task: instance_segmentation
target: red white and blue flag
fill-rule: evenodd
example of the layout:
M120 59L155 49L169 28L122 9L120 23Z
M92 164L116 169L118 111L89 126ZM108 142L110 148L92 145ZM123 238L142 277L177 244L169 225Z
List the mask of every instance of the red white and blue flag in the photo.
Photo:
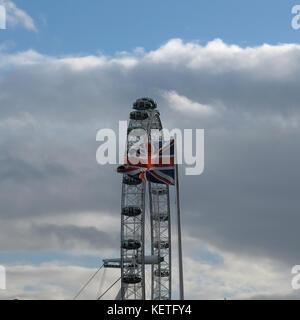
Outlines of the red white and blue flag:
M146 143L142 146L132 155L128 154L126 158L125 165L118 168L118 172L122 173L138 178L142 179L144 181L149 181L154 183L174 185L175 183L174 149L174 138L168 142L164 144L160 140L157 144L159 148L155 148L156 144Z

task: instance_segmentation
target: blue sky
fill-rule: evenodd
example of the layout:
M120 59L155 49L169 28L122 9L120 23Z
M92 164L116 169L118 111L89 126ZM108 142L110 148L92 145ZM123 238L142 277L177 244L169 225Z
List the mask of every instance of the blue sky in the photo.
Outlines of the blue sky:
M265 0L239 1L241 0L179 1L168 0L160 1L141 1L133 0L129 1L101 0L56 0L48 1L26 0L15 0L16 5L25 11L34 19L38 32L30 32L21 28L10 28L5 31L1 30L0 37L1 42L9 41L9 49L15 51L24 50L30 48L42 53L52 55L77 54L96 54L100 51L106 54L111 55L119 51L131 51L137 47L144 47L146 51L154 49L172 38L180 38L186 41L198 41L203 44L216 38L220 38L227 43L234 43L244 47L258 45L266 42L273 44L285 42L299 42L300 36L300 31L296 31L291 28L291 8L298 2L293 0Z

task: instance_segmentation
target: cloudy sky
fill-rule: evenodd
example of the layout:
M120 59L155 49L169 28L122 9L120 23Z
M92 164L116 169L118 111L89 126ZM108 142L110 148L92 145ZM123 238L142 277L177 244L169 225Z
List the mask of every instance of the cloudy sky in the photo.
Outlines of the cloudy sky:
M157 101L165 128L205 128L205 172L200 176L185 176L181 166L183 238L186 299L298 298L300 293L291 288L291 268L300 262L299 207L300 174L299 170L300 98L300 32L291 28L293 1L281 0L275 1L201 1L180 2L174 1L112 1L78 0L74 1L0 0L7 10L7 30L0 30L0 262L7 270L7 290L0 292L0 299L24 298L29 299L72 299L80 287L99 266L103 257L117 257L119 253L120 207L121 184L114 165L101 166L96 163L96 132L102 128L118 128L118 120L127 120L133 100L141 96L150 96ZM105 276L102 272L81 298L94 299L104 286L118 277L117 273L107 271ZM174 297L178 297L176 269L174 270Z

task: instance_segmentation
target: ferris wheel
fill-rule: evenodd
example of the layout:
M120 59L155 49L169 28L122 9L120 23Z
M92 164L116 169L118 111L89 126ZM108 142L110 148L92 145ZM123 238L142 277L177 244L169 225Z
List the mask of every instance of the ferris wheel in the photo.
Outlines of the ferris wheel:
M176 185L177 224L179 282L179 300L184 300L183 272L182 259L181 231L178 171L178 166L175 162L175 137L165 145L162 125L156 103L151 98L140 98L133 105L133 110L129 116L130 120L127 131L127 144L125 164L118 167L117 172L122 173L121 216L120 257L113 259L104 259L102 264L79 291L73 299L77 299L101 270L112 268L121 270L121 276L106 289L100 288L101 295L97 295L97 300L101 300L120 280L121 286L115 300L144 300L148 297L152 300L172 300L172 293L171 218L169 185ZM142 149L133 148L138 139L141 144L141 136L146 136L146 149L148 148L146 164L136 166L129 162L129 152L133 149L135 154L140 154ZM151 158L153 146L157 141L159 146L155 153L159 160L152 168L152 158L149 165L149 153ZM171 161L166 164L161 161L166 150ZM146 275L146 267L149 271L148 265L151 271Z
M120 258L116 259L107 259L103 260L105 268L120 268L121 272L121 289L116 299L125 300L146 300L146 280L145 267L149 264L151 269L150 280L151 284L147 285L151 287L150 300L171 300L172 285L171 262L171 225L170 204L169 185L158 180L146 181L138 177L128 174L124 166L120 166L117 171L122 174L121 217ZM130 114L130 119L127 132L127 156L130 149L135 142L130 139L131 132L142 129L146 134L150 145L153 131L159 132L161 138L162 126L159 112L157 109L157 105L151 98L140 98L133 105L133 110ZM144 226L148 224L150 227L148 231ZM145 214L148 209L149 215Z

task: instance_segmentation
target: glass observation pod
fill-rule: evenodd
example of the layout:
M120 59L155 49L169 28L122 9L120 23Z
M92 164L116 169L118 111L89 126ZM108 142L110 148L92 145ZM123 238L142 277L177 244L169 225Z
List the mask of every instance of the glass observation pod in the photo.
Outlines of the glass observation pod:
M152 110L156 108L157 106L156 102L153 99L149 98L143 98L136 100L136 101L133 105L133 109L138 110Z
M169 247L169 242L167 241L157 241L155 242L154 243L154 247L157 248L164 249L168 249Z
M141 277L137 275L133 274L127 274L123 276L122 281L123 282L127 284L136 284L141 282Z
M142 121L147 119L149 116L147 111L134 111L130 113L130 119L133 120L138 120Z
M127 185L138 185L142 183L142 180L138 178L131 177L127 175L126 174L123 178L123 183Z
M161 269L160 272L157 268L154 273L156 277L167 277L171 274L170 273L168 269Z
M157 195L164 195L168 194L168 189L158 188L160 189L152 189L152 194Z
M164 213L160 214L154 214L152 215L153 219L153 220L158 221L168 221L169 219L169 215L167 213Z
M132 264L127 264L126 267L130 269L130 268L134 269L138 267L138 264L137 263L133 264L135 263L130 263Z
M142 213L142 209L139 207L131 206L126 207L122 208L122 214L130 217L135 217L141 214Z
M129 240L124 240L122 243L122 248L129 250L136 250L140 248L141 246L141 242L137 240L131 239L127 239Z

